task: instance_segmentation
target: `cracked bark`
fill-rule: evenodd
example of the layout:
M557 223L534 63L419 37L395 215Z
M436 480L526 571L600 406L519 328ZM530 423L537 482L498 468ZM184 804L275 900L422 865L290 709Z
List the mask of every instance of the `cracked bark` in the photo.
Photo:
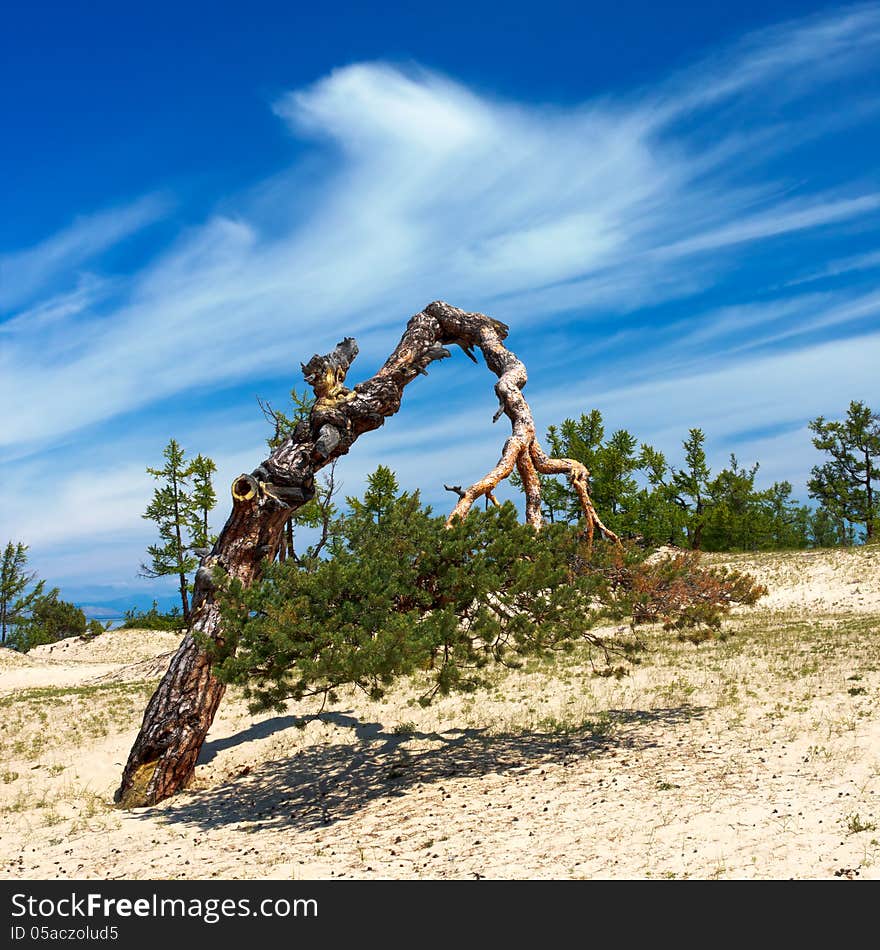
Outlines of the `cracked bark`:
M495 419L507 414L513 427L498 463L481 481L463 491L447 522L465 517L476 499L483 496L494 502L493 489L516 468L525 488L527 521L537 528L541 525L539 474L567 474L581 500L589 539L596 528L614 541L617 537L602 524L589 499L587 470L575 460L549 458L538 445L531 411L521 392L528 378L523 363L503 345L509 327L483 314L466 312L438 300L411 318L396 348L373 377L349 389L343 384L358 350L354 339L346 338L329 354L314 357L301 368L317 399L307 422L303 422L252 473L240 475L232 484L233 510L211 552L203 559L196 576L191 611L192 625L146 708L140 730L129 755L115 800L126 808L155 804L185 787L193 776L198 756L226 688L211 672L211 659L196 637L207 637L222 645L223 631L211 573L217 565L247 586L259 579L263 560L274 557L290 514L315 495L314 473L349 451L359 435L377 428L398 411L405 387L433 362L450 356L447 346L458 345L476 363L473 350L478 348L498 380L494 389L501 405Z

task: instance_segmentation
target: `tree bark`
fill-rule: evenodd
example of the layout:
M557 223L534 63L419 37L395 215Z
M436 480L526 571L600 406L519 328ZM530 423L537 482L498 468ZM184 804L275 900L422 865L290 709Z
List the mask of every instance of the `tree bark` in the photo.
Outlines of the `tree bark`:
M539 473L568 475L582 503L589 539L596 527L609 538L617 540L596 515L587 490L588 471L574 460L548 458L538 445L531 411L521 392L528 378L523 364L503 345L509 327L483 314L466 312L437 300L411 318L398 345L376 375L349 390L343 384L358 350L354 339L346 338L328 355L312 357L302 370L316 397L308 422L302 422L253 473L240 475L232 484L233 510L210 554L203 558L197 574L190 612L192 625L146 709L142 725L129 756L115 800L126 808L154 804L185 787L193 775L198 755L225 690L211 671L211 655L199 642L205 638L223 646L223 630L211 572L218 566L247 586L259 579L263 562L274 557L290 514L315 495L314 473L347 452L361 434L377 428L400 408L404 388L434 361L450 356L447 346L457 344L476 363L473 348L480 348L488 366L499 378L495 388L501 405L496 420L503 412L511 421L513 431L495 468L480 482L463 492L448 521L465 516L478 496L492 497L493 488L517 466L525 487L527 520L537 528L541 526Z

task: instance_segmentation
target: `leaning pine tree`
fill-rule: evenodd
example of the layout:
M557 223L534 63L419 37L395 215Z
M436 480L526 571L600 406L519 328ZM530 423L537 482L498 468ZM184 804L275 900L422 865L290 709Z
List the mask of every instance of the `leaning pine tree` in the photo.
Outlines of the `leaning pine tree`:
M700 567L693 553L655 562L639 546L603 546L588 550L578 526L555 522L540 531L519 522L516 508L509 502L448 525L420 503L419 493L400 493L393 472L381 465L371 476L363 499L349 498L350 511L337 521L328 558L313 560L300 569L290 561L268 565L261 580L246 588L235 578L221 585L225 645L206 639L220 681L241 685L253 711L284 708L288 701L315 695L332 704L340 687L356 687L375 700L401 675L421 685L423 704L438 694L478 689L491 665L518 666L525 657L549 657L583 643L598 675L622 675L643 645L634 629L641 623L661 623L690 640L707 638L733 603L751 603L761 592L747 576ZM608 638L595 630L598 621L631 621Z
M473 486L458 490L459 500L444 525L451 532L439 550L460 544L480 558L479 525L461 525L478 498L492 498L498 483L517 471L525 496L526 521L532 537L542 524L540 474L567 475L582 508L583 528L578 543L589 552L596 531L617 544L619 539L600 520L589 495L586 466L568 458L549 458L538 443L531 411L521 392L527 381L525 366L503 345L509 327L483 314L466 312L442 302L434 302L412 317L396 349L373 377L349 389L343 383L358 351L354 339L345 339L328 355L313 357L302 369L316 396L310 412L253 472L239 476L232 484L233 510L210 554L202 558L192 598L192 625L146 709L142 725L126 764L115 800L128 807L156 803L184 787L192 777L198 755L226 687L213 668L219 661L224 679L239 679L235 658L239 639L257 663L261 663L259 624L254 637L240 629L227 629L229 595L220 596L219 582L247 609L247 592L272 561L289 515L315 496L315 473L346 453L361 434L377 428L399 410L404 389L433 362L450 356L449 345L457 345L476 363L475 348L498 379L494 388L500 404L495 420L506 414L512 429L496 466ZM477 639L469 646L451 629L456 611L441 611L424 626L424 645L399 663L394 655L406 625L398 610L380 610L381 650L364 642L367 651L349 650L341 681L374 684L419 662L438 664L438 688L444 688L467 667L518 638L522 622L513 615L502 633L485 610L473 619ZM341 675L333 669L321 670L328 651L315 651L307 638L277 659L267 656L265 700L269 703L313 689L331 691ZM426 569L427 548L419 544L420 556L398 552L400 566L413 561L414 576L404 575L404 581L427 587L440 573ZM499 584L517 583L517 572L528 571L527 560L518 555L499 562ZM360 602L348 605L349 637L369 621ZM413 610L420 611L435 594L429 588L418 595ZM500 533L520 531L507 509ZM538 617L529 638L551 634ZM571 559L556 551L563 572L570 570ZM280 674L280 663L292 660L297 669ZM445 662L449 650L463 662ZM555 552L545 544L542 563ZM343 570L345 559L327 570ZM433 616L437 606L426 609L424 617ZM317 628L310 633L319 640L324 635ZM358 664L366 664L363 676L357 673ZM334 625L346 619L334 614Z
M483 684L489 664L517 665L523 657L569 650L578 641L600 649L604 660L631 654L638 645L636 638L620 636L610 646L591 632L596 619L621 612L625 597L613 597L609 588L621 570L633 572L627 558L612 557L616 570L585 569L583 540L575 526L551 524L540 533L519 521L515 507L509 502L448 525L420 503L419 493L398 493L393 473L382 465L371 477L363 500L349 499L351 511L339 521L328 556L299 569L290 561L267 565L262 580L245 589L236 578L222 586L224 647L209 639L204 646L213 654L215 671L223 682L241 684L253 710L283 709L287 701L317 694L332 703L339 688L352 685L376 700L397 677L415 674L422 682L422 702L454 690L471 690Z

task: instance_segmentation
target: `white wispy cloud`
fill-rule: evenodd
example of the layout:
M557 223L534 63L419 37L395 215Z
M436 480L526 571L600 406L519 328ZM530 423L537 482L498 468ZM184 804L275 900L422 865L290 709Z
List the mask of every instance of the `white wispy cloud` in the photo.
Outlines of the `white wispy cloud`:
M726 226L667 245L656 252L663 257L671 257L709 251L744 242L767 239L792 232L838 222L868 214L880 208L880 194L869 194L850 199L784 203L767 212L747 217Z
M379 347L378 326L401 323L411 309L441 295L467 306L496 307L525 326L564 311L625 313L646 303L685 297L710 285L730 265L731 246L862 217L877 209L877 194L837 196L823 192L779 201L779 183L755 181L746 189L737 179L736 134L720 152L662 127L647 104L606 100L569 109L528 108L478 95L445 77L378 64L351 65L279 100L275 109L297 135L327 141L336 154L306 216L296 218L281 232L250 215L245 202L238 217L218 216L184 233L167 251L127 280L127 301L108 312L101 309L51 328L17 324L7 333L0 366L10 384L13 406L0 443L33 445L193 387L221 384L280 371L298 353L309 354L342 333L367 333ZM800 71L811 45L836 36L834 56L856 65L878 44L874 8L751 42L735 82L738 95L748 86L758 95L786 69ZM4 262L25 274L6 291L10 300L68 261L78 260L156 216L156 204L142 202L127 210L94 217ZM286 179L287 200L295 205L296 175ZM705 66L690 82L705 86ZM690 93L686 84L678 90L682 105ZM717 79L728 92L731 80Z
M26 539L29 544L45 546L61 543L76 537L90 536L98 543L108 538L130 535L133 530L143 535L137 520L150 494L150 479L142 466L128 462L113 469L89 470L69 475L62 473L55 481L53 492L41 495L40 504L23 506L9 512L4 519L4 528L10 537ZM27 492L27 486L22 484L21 489Z
M595 388L590 379L573 380L564 399L557 395L537 400L542 417L553 421L570 412L571 405L602 408L614 426L622 425L639 435L646 433L664 448L678 445L690 426L699 425L724 451L736 434L771 426L797 426L818 415L841 416L852 399L862 399L870 404L876 401L878 357L880 353L880 334L874 332L777 353L751 356L705 372L695 371L664 379L649 379L621 387ZM789 470L791 480L805 472L803 460L816 455L808 440L803 441L797 460L773 451L778 468ZM770 463L765 453L760 461Z
M19 312L0 323L0 335L25 334L30 335L42 332L58 322L86 313L100 301L112 282L89 274L85 274L78 277L75 288L41 301L29 309Z
M809 283L859 272L880 268L880 250L849 256L836 260L801 277L786 282L785 286L790 287L805 283Z
M747 96L754 88L760 86L767 101L776 107L820 85L875 65L876 50L880 42L880 8L870 3L840 8L830 14L823 12L801 19L775 25L748 35L736 44L673 78L657 97L660 120L666 121L697 111L715 107L737 97Z
M52 289L53 280L68 276L79 267L121 241L159 219L169 210L169 201L161 196L149 195L138 200L129 205L81 217L63 230L32 247L0 254L0 313L27 302L37 293Z

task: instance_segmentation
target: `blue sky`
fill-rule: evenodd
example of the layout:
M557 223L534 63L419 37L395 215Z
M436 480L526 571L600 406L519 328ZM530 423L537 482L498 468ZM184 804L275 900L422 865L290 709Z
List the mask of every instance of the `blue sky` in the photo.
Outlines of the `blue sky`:
M0 535L29 543L33 567L68 598L90 605L168 595L171 587L136 576L152 527L140 518L153 487L144 467L156 464L169 437L218 461L222 525L231 478L262 460L265 427L254 397L282 403L303 362L351 333L362 347L352 377L369 376L391 350L409 316L436 297L497 316L513 328L508 343L530 369L529 395L539 427L592 408L675 457L689 426L705 428L712 462L760 460L762 484L787 477L806 501L805 479L817 459L805 425L815 415L840 416L851 398L880 403L880 4L443 4L333 4L321 10L259 2L248 4L19 4L4 11L0 39L0 383L5 413L0 442L4 486ZM491 376L458 355L409 388L401 413L359 442L339 467L345 493L358 492L364 474L383 460L441 509L449 506L442 484L472 481L495 463L505 433L490 424L495 407Z

